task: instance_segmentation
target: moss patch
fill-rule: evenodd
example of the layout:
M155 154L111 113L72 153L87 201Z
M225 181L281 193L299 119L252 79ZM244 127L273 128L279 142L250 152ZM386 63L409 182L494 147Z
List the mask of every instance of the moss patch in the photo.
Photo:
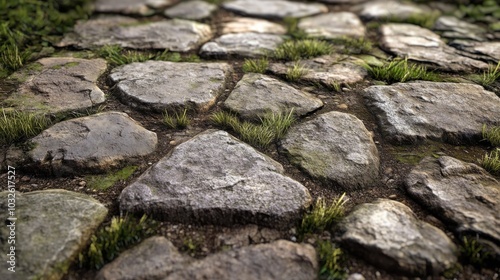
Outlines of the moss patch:
M120 180L125 180L133 174L137 168L137 166L128 166L116 172L103 175L98 175L88 176L85 178L88 184L89 188L96 190L100 190L102 191L106 190L112 186Z

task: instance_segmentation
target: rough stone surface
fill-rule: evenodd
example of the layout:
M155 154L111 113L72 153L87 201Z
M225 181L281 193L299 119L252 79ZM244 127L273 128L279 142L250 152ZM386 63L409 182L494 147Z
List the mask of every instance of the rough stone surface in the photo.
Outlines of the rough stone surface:
M334 13L328 13L302 19L297 26L310 36L329 39L339 38L345 36L359 38L364 37L366 29L360 19L355 14L348 12L338 12Z
M486 239L496 244L496 251L500 257L500 183L479 166L447 156L443 156L437 159L429 157L423 159L411 172L405 180L406 189L416 200L448 223L454 226L456 231L460 234L478 235L482 239Z
M441 39L438 35L427 29L411 24L385 24L380 27L381 37L381 47L386 50L403 57L408 57L408 59L426 63L433 68L446 71L458 72L459 71L472 71L480 69L487 69L488 65L486 63L466 57L460 55L457 50L447 45Z
M397 271L413 275L437 275L452 266L456 261L457 248L444 232L429 224L419 220L409 207L399 202L385 199L379 199L372 203L366 203L358 206L355 210L342 220L340 225L341 237L341 242L352 251L378 266L391 271Z
M204 44L199 52L203 56L224 56L235 55L247 57L257 57L265 55L269 52L274 51L284 40L282 36L273 34L250 33L225 34L211 42Z
M222 34L237 33L262 33L282 35L286 34L287 32L286 28L282 25L269 21L261 19L248 18L244 17L236 17L230 21L223 23L222 28Z
M200 20L204 19L208 17L216 10L217 10L217 6L200 0L195 0L191 1L182 2L175 6L166 10L164 13L167 16L173 18L177 18L193 20Z
M117 84L116 89L124 101L129 104L136 107L143 107L147 109L153 109L162 112L167 109L192 108L203 111L211 107L225 86L226 78L230 70L230 66L226 63L178 63L162 61L149 61L141 63L134 63L126 65L113 69L109 77L111 81Z
M460 40L455 40L450 44L454 47L464 51L465 52L461 52L462 55L471 57L471 58L484 60L496 65L500 59L500 42L475 42Z
M361 61L356 58L338 55L328 55L315 58L299 60L297 63L303 67L305 72L300 79L304 81L315 83L320 83L326 86L331 86L335 84L353 84L362 81L367 76L367 72L360 64ZM273 63L269 66L269 70L273 73L281 75L286 75L289 68L293 67L296 62L289 62L285 63Z
M262 74L251 73L245 75L238 83L224 103L224 106L236 112L244 118L257 119L264 116L268 112L287 114L293 109L294 114L300 116L311 112L323 106L323 102L319 99L309 94L296 89L278 80Z
M35 111L43 113L58 113L76 110L84 110L104 102L105 100L105 95L97 85L97 80L102 73L106 70L107 65L106 61L99 59L91 59L91 60L68 57L52 57L38 60L34 65L41 65L38 70L31 70L30 73L23 71L15 73L12 77L18 80L23 81L18 90L3 102L8 107L12 107L18 110Z
M280 227L288 225L301 218L302 211L311 204L311 199L307 189L299 183L283 175L283 166L223 131L209 130L176 147L171 153L145 172L138 180L125 188L120 196L120 207L122 211L141 212L151 213L159 218L170 221L207 223L228 225L253 223L273 227Z
M298 244L283 240L281 240L268 244L261 244L221 253L216 254L209 256L202 260L195 262L186 269L171 274L164 280L191 279L210 279L227 280L238 279L242 280L265 279L300 280L312 280L317 279L318 262L315 250L311 245Z
M106 13L117 13L137 15L150 15L154 13L154 8L160 8L168 6L176 2L178 0L97 0L94 6L95 12Z
M282 141L282 147L293 163L299 166L312 176L319 179L332 181L340 185L342 189L352 190L352 189L368 187L377 181L379 174L379 161L378 152L371 135L366 129L362 122L353 115L334 111L325 113L311 120L291 128L287 135Z
M74 32L66 35L58 45L59 47L72 46L80 48L98 48L107 45L120 45L121 47L137 49L165 49L171 51L182 52L186 52L194 50L204 43L212 38L212 33L211 29L208 25L192 21L177 19L145 23L141 23L137 19L121 16L102 16L97 18L84 21L79 21L74 28Z
M400 19L406 19L412 16L422 16L427 14L429 10L422 8L422 7L412 3L396 1L388 0L381 0L377 1L367 1L366 3L353 7L353 11L359 14L359 16L366 20L378 20L390 18L394 17Z
M483 27L464 21L452 16L440 16L436 21L433 29L441 32L443 37L454 39L464 39L468 40L485 41L486 31Z
M237 1L226 2L222 5L226 10L245 15L266 18L282 19L286 17L293 17L297 18L309 16L321 13L325 13L329 11L325 5L316 3L304 3L279 0L275 0L271 1L267 0L235 0Z
M31 140L35 147L27 153L34 165L45 171L56 175L79 174L84 170L102 172L119 165L127 159L148 155L155 150L157 142L156 133L147 130L124 113L114 112L107 112L61 122L49 128Z
M492 92L487 91L479 85L459 83L427 82L421 82L400 83L387 86L372 86L364 90L364 96L369 108L377 119L384 135L389 140L395 142L417 142L426 138L454 143L472 142L481 140L481 130L483 124L491 125L500 122L500 99Z
M47 190L25 193L15 193L16 202L15 211L16 252L16 270L14 278L13 273L7 270L7 255L12 244L8 244L6 238L9 234L9 229L6 225L11 223L7 220L9 212L7 204L10 192L0 192L0 208L5 210L0 212L0 219L5 222L0 230L0 246L3 252L1 260L5 268L0 271L0 279L34 279L37 277L41 279L61 279L71 264L78 256L79 252L85 248L93 232L105 218L108 210L96 200L86 195L62 190Z
M138 245L122 253L112 262L102 268L96 278L96 280L140 280L161 279L174 271L182 269L194 260L189 257L181 254L173 244L163 236L155 236L145 240Z

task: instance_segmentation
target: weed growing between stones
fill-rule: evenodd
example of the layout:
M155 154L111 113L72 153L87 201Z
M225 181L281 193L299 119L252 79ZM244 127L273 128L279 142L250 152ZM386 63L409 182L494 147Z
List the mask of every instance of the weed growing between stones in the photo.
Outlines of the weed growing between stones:
M338 198L332 201L329 206L321 197L317 199L311 211L303 216L301 223L298 228L298 234L300 239L303 239L306 234L313 233L319 233L330 227L341 219L344 215L344 207L347 200L344 193Z
M39 115L32 113L23 112L19 111L11 111L7 112L4 110L2 110L2 115L0 115L0 145L9 145L22 140L38 135L42 131L51 125L51 121L43 115Z
M164 124L173 129L183 129L187 127L190 123L190 119L187 115L187 109L186 109L180 114L176 112L174 116L169 114L166 110L163 117L163 120Z
M496 66L497 67L491 67L481 75L473 75L472 77L473 81L483 86L489 86L495 82L496 80L500 79L500 60Z
M127 64L135 62L144 62L150 60L164 61L179 62L196 62L200 61L199 57L195 55L188 56L184 57L177 53L166 50L163 52L158 52L154 53L148 52L144 52L133 50L125 50L121 47L117 45L108 45L101 47L98 51L98 55L103 58L107 60L110 64L114 66L118 66Z
M305 68L298 63L295 63L292 67L288 68L287 71L286 76L285 76L288 81L295 82L299 80L307 71Z
M477 240L477 238L463 236L462 243L460 247L460 257L472 265L480 267L484 265L492 256L490 252L485 249Z
M494 126L490 128L489 128L485 125L483 125L482 131L482 135L483 139L489 141L492 145L496 147L500 147L500 126Z
M343 47L342 52L345 54L365 54L369 53L372 49L372 42L364 38L353 38L344 36L344 37L337 38L332 40L332 42L336 45L342 45Z
M294 61L298 60L302 58L310 58L330 54L332 51L332 46L328 42L314 39L302 39L295 41L287 41L282 44L276 48L273 55L276 59L283 60L289 60Z
M298 18L290 17L286 17L282 20L287 28L287 34L295 40L300 40L305 39L309 36L304 31L298 28L299 19Z
M256 59L245 59L245 60L242 67L243 72L248 73L261 73L261 74L265 73L267 69L269 64L269 60L268 59L263 57L264 58Z
M341 280L346 278L346 272L342 264L343 253L341 249L337 247L329 241L319 241L318 243L317 250L319 255L320 263L319 279L336 280Z
M86 267L95 269L99 269L116 258L120 253L147 238L154 235L157 232L159 225L156 221L150 219L145 215L139 220L130 216L120 217L113 217L110 225L102 228L91 237L91 243L87 251L79 254L80 267Z
M488 153L484 155L480 162L483 168L492 174L496 175L500 175L500 148L496 148L495 150L488 154Z
M493 30L497 31L500 30L500 3L495 0L485 0L478 3L466 3L459 5L458 9L454 12L457 17L472 19L472 20L487 23L489 23L489 27Z
M104 191L115 184L117 182L121 180L125 180L133 174L137 168L137 166L128 166L118 171L114 172L104 175L100 175L86 176L84 181L87 181L87 186L94 190Z
M429 72L425 66L412 63L409 63L407 57L403 60L394 60L387 64L381 67L364 65L367 70L372 78L390 83L403 82L414 80L438 81L439 79L438 75L433 72Z
M407 23L416 25L429 29L431 29L441 14L438 12L434 11L429 13L421 14L413 14L406 18L396 17L398 16L391 17L384 20L383 19L384 22L403 23Z

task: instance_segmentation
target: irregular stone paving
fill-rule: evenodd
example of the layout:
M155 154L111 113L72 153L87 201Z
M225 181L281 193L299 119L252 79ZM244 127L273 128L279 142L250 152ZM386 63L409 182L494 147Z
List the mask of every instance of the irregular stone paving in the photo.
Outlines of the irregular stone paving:
M318 262L314 248L310 245L298 244L283 240L278 241L268 244L263 244L245 247L240 249L223 252L212 255L200 260L194 260L179 253L169 240L163 237L151 237L134 248L121 254L116 260L102 268L97 278L98 280L113 279L170 279L174 280L189 279L219 279L223 280L240 279L246 280L255 279L287 279L298 280L317 279Z
M380 0L378 1L366 1L366 3L361 4L352 8L352 10L365 20L383 20L393 18L406 19L412 16L422 16L430 12L426 9L425 9L418 5L412 3L399 1L385 0Z
M411 172L407 177L405 182L408 193L430 210L449 222L459 234L478 236L484 240L489 240L495 248L500 257L500 182L489 175L485 170L474 164L464 162L448 156L443 156L437 159L428 157L422 160Z
M147 155L155 151L157 143L156 133L147 130L124 113L118 112L105 112L85 117L79 118L61 122L54 125L35 137L31 141L34 148L28 152L28 157L38 168L57 175L77 174L84 170L88 170L96 172L102 172L118 166L126 160Z
M105 101L105 95L101 89L97 86L97 80L106 69L107 65L106 61L102 59L83 59L68 57L51 57L37 60L33 65L29 71L19 71L10 77L22 81L17 91L4 101L7 107L11 107L18 110L42 113L60 113L74 110L81 111L102 103Z
M255 119L263 117L266 113L287 114L291 111L298 116L304 115L313 111L323 106L323 102L319 99L308 93L296 89L276 79L262 74L251 73L245 75L238 83L234 89L225 101L224 106L237 113L244 118Z
M209 130L174 148L171 154L165 157L147 171L136 181L124 189L120 196L120 210L127 212L145 212L150 213L163 220L178 222L190 222L220 224L224 225L253 223L273 227L283 227L300 219L303 210L311 204L311 198L307 189L296 181L283 175L284 170L280 164L223 131Z
M359 38L364 37L366 30L362 22L355 14L348 12L339 12L335 13L328 13L306 18L300 20L298 27L310 36L315 37L329 39L341 38L345 36Z
M216 99L222 91L225 85L226 79L231 68L227 63L178 63L162 61L148 61L141 63L132 63L113 69L109 77L112 82L116 83L116 91L122 98L124 102L134 107L138 107L148 109L153 109L162 112L169 109L174 110L180 108L189 108L203 111L208 109L214 104Z
M483 62L459 55L457 50L449 46L435 33L429 30L412 24L395 23L393 24L385 24L380 27L381 39L380 44L382 48L399 56L408 58L408 59L426 63L433 67L441 70L454 72L483 70L488 68L487 64Z
M207 18L216 10L217 10L217 6L200 0L190 1L182 2L169 9L165 10L164 14L169 17L174 18L178 18L192 20L201 20Z
M486 36L486 29L482 27L475 24L469 23L452 16L440 16L436 21L434 25L433 30L441 32L441 36L444 37L454 39L460 39L480 41L484 41Z
M269 21L261 19L257 19L241 17L238 17L222 24L222 34L235 33L262 33L282 35L288 33L285 27L279 24Z
M367 70L360 65L365 62L357 58L340 55L328 55L309 59L302 59L297 62L273 63L269 66L269 71L275 74L286 76L288 70L296 64L300 65L303 69L304 73L300 79L308 82L317 83L324 85L328 87L337 84L354 84L363 81L367 76Z
M192 21L177 19L143 23L136 19L122 16L102 16L97 18L79 22L74 28L74 32L67 35L64 38L58 45L59 47L72 46L89 49L101 47L107 45L118 45L125 48L142 49L165 49L170 51L185 52L195 50L201 45L212 38L212 30L208 25Z
M460 40L453 40L450 44L458 49L465 51L460 53L464 55L464 56L468 56L472 58L477 59L485 60L494 64L500 62L500 42L475 42Z
M372 86L365 89L363 94L369 108L377 120L386 139L395 142L416 142L426 139L440 140L452 143L461 143L481 140L481 133L483 124L493 125L500 121L500 98L492 92L486 90L481 86L473 84L457 83L431 82L418 82L400 83L384 86Z
M325 5L316 3L304 3L280 0L275 0L271 1L267 0L237 0L223 3L222 7L233 12L253 17L258 17L276 19L282 19L286 17L293 17L297 18L309 16L321 13L325 13L329 11Z
M282 141L282 148L289 157L292 163L297 165L313 177L323 180L328 180L340 185L341 189L350 190L369 187L376 182L379 176L379 161L378 152L371 135L360 120L353 115L339 112L327 112L313 119L293 127Z
M203 45L200 51L200 55L207 57L225 57L233 55L245 57L258 57L270 54L282 43L284 42L284 38L281 35L246 32L247 33L226 34L214 40Z
M447 235L436 227L419 220L409 207L399 202L385 199L380 199L370 203L361 204L344 219L339 226L342 233L341 242L350 250L371 262L390 271L397 271L413 275L436 275L449 268L456 262L458 252L456 247Z
M145 16L154 14L155 10L153 9L164 8L173 4L179 0L122 0L118 1L114 0L97 0L94 5L95 7L95 11L105 13L118 13L136 15L140 15Z
M8 242L6 237L10 235L8 212L7 197L10 192L0 192L0 208L4 210L0 212L0 218L4 223L0 230L1 237L0 246L3 252L1 257L2 263L6 263L9 257L7 256L10 246L15 246L16 271L15 278L12 278L12 273L6 269L0 270L0 279L7 279L61 279L68 270L71 263L77 259L79 252L86 247L94 231L104 220L108 212L106 208L96 200L86 195L69 191L53 189L54 190L35 191L27 193L15 192L15 211L17 220L15 221L15 245Z

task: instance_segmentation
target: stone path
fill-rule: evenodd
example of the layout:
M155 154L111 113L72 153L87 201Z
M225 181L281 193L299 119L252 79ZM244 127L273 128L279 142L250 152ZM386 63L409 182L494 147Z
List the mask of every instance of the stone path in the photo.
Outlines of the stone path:
M83 279L75 264L94 233L111 218L105 215L147 214L164 223L161 233L124 252L99 271L85 271L88 279L317 279L323 261L318 258L320 240L335 242L347 253L349 279L395 279L399 277L437 277L452 269L456 279L496 279L500 273L499 266L480 270L466 264L460 256L462 236L473 237L500 262L500 180L477 165L477 159L494 148L482 139L482 126L500 125L500 82L484 87L474 83L471 76L494 66L500 58L500 37L480 22L470 22L448 14L438 17L432 29L405 22L414 18L442 13L435 5L398 1L328 0L319 1L253 0L216 1L128 0L96 0L93 17L79 22L57 45L62 51L51 57L42 58L0 82L17 84L11 93L1 99L3 109L44 114L60 121L24 142L1 147L0 166L3 170L9 165L17 167L18 255L18 279ZM210 119L212 112L230 111L245 121L247 131L267 114L292 114L296 121L284 137L266 148L255 148L235 137L233 129L221 130ZM271 59L263 73L242 73L245 59L268 57L289 38L286 21L299 29L302 35L331 42L334 53L290 61ZM349 200L346 216L334 227L301 241L296 228L317 197L335 198L345 192ZM443 81L413 81L389 84L373 80L363 65L382 65L392 57L401 57L428 67L444 77ZM152 60L116 66L89 52L111 44L123 47L129 54L135 51L180 53L176 62ZM108 190L92 190L87 184L88 176L112 173L130 165L138 168L131 178L121 180ZM191 122L185 130L167 128L162 122L164 112L177 113L186 111ZM369 39L375 48L357 55L352 46L340 47L342 40L350 42ZM198 233L203 236L195 259L182 247ZM0 249L8 253L9 227L0 228ZM286 76L297 64L304 68L301 77L292 83ZM8 191L0 192L0 209L7 209ZM197 62L177 62L197 53L202 59ZM2 269L0 279L13 279L7 270ZM419 160L411 163L402 159L408 156ZM2 210L0 217L6 221L7 213ZM9 259L2 253L2 264ZM457 270L457 262L466 269Z

